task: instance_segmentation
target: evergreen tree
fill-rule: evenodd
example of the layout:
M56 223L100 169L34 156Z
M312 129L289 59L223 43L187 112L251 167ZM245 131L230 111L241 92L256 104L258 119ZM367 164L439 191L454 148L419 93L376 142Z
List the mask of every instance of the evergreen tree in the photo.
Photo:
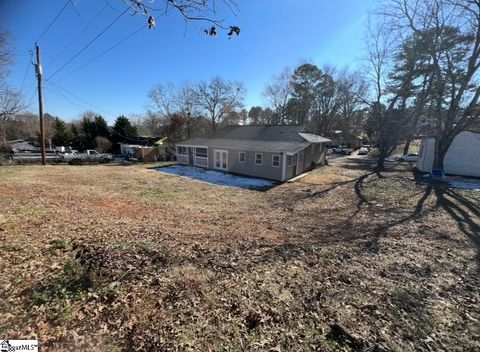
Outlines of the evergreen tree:
M72 139L72 143L71 143L73 148L79 150L83 150L84 148L83 141L81 137L80 133L76 125L72 123L70 126L70 128Z
M110 135L109 129L106 120L102 116L98 115L92 118L88 116L84 116L81 122L81 131L83 142L84 148L91 149L95 148L95 137L104 137L108 139Z
M134 139L138 136L136 126L132 125L129 119L121 114L116 120L113 127L112 135L112 139L114 142L118 142L130 139Z
M54 132L53 134L52 141L53 145L58 146L62 146L69 145L72 141L72 135L64 121L57 117L54 118L53 125Z

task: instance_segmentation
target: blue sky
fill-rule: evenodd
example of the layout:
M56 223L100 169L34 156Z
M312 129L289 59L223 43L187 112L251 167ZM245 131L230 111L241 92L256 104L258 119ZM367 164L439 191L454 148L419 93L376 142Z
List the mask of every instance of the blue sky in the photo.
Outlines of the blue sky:
M241 29L241 35L230 40L222 33L213 38L202 34L207 24L198 22L185 25L182 18L173 12L167 17L156 17L156 30L140 29L145 23L146 17L125 15L116 22L95 42L57 73L54 73L125 10L125 4L120 0L74 0L75 8L70 3L40 41L45 82L45 111L69 121L78 118L82 111L91 110L99 112L111 122L120 114L143 113L148 103L147 95L150 88L157 83L207 80L218 74L226 79L242 81L247 89L245 104L247 108L253 105L264 105L262 91L269 79L287 66L293 67L306 60L319 65L329 64L341 67L356 67L362 54L364 33L368 12L374 9L379 0L237 0L240 10L236 15L227 9L221 9L220 17L225 18L225 24L237 24ZM30 54L35 42L65 4L67 0L0 0L0 25L12 33L15 62L9 80L14 87L23 91L26 101L32 103L31 110L36 112L35 77ZM120 45L99 58L100 54L136 31L138 32ZM63 49L91 22L90 26L65 50Z

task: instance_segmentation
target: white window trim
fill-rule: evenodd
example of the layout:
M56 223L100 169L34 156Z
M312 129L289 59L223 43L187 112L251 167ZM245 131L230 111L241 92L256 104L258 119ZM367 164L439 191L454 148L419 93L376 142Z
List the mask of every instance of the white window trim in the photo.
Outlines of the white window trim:
M208 168L208 147L194 147L193 150L193 163L195 166L206 167ZM197 148L207 149L206 157L203 157L197 156ZM205 162L203 163L199 162L199 160L204 160Z
M183 155L188 156L188 147L184 146L177 146L177 154L179 155ZM187 153L180 153L180 148L185 148L186 152Z
M239 153L239 163L246 163L246 153L242 151L240 152ZM243 160L244 161L242 161L240 156L242 153L244 157Z
M196 157L206 159L208 158L208 147L194 147L193 149L193 153L194 157ZM197 149L206 149L207 153L206 154L207 156L206 157L198 156L197 153Z
M278 169L281 165L281 155L279 154L273 154L272 157L272 167L277 167ZM278 165L274 165L274 157L278 157Z
M255 165L263 165L263 153L255 153ZM258 163L257 160L257 155L260 155L261 157L261 163Z

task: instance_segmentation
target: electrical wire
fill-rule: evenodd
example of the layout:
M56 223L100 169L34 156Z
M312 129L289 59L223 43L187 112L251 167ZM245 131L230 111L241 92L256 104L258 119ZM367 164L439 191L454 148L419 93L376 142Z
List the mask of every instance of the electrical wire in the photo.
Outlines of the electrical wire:
M107 53L120 45L124 42L129 39L135 35L139 32L147 27L147 25L141 25L143 26L128 35L118 42L95 57L84 64L78 67L74 70L62 77L55 82L59 82L64 79L76 73L88 65L92 63Z
M32 104L33 98L35 94L36 91L37 90L33 89L29 99L27 103L27 107L28 107ZM30 84L30 88L26 91L28 92L33 88L34 88L35 81L33 81L31 85Z
M62 97L64 99L68 102L80 112L82 113L86 111L87 109L82 108L76 104L65 95L59 90L53 86L45 87L51 92L52 92L58 96Z
M22 91L23 88L26 80L26 78L29 72L31 64L31 62L27 62L27 66L22 82L20 87L20 91ZM30 51L31 55L31 59L32 59L33 53L34 52Z
M67 7L71 0L67 0L64 6L63 7L50 23L37 40L36 42L38 43L48 31L51 27L56 21Z
M70 63L84 51L103 34L126 13L127 13L130 8L128 7L118 16L106 27L90 41L71 58L45 80L47 81L51 79Z
M73 93L53 82L51 82L51 86L55 87L55 88L64 92L75 98L79 101L97 110L101 111L107 115L107 117L111 117L113 114L86 101Z
M108 2L81 30L55 57L55 58L46 65L47 67L52 65L72 44L90 27L103 12L109 5L108 6Z

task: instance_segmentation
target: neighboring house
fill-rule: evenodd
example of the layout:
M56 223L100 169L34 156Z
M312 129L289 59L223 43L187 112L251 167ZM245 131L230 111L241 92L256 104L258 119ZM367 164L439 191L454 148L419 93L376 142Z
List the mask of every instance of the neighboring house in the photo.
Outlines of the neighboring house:
M163 145L157 146L149 146L130 144L119 143L120 151L120 155L130 158L136 158L144 162L155 162L161 160L166 160L165 148Z
M135 155L135 149L143 146L133 144L119 143L120 151L121 156L132 157Z
M447 174L467 176L480 177L480 133L465 131L459 133L454 139L447 152L444 158L444 168L443 172ZM417 165L418 170L424 172L431 172L433 166L435 150L435 141L432 137L421 141Z
M290 179L316 166L325 162L326 154L326 145L330 140L314 134L306 133L304 128L299 126L227 126L217 132L198 138L188 140L177 144L176 149L177 161L182 164L198 166L211 169L250 176L282 181Z

